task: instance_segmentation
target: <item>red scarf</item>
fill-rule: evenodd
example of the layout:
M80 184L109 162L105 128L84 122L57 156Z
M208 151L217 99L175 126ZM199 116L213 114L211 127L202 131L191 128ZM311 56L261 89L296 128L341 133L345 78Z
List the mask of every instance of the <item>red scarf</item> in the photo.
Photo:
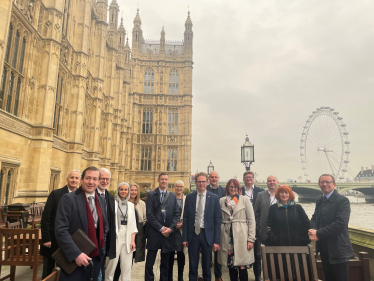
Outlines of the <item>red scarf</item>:
M92 257L98 256L99 252L98 247L103 248L104 246L104 235L103 224L102 211L100 205L98 201L97 196L94 196L95 200L96 207L98 215L98 219L99 225L98 223L99 231L99 238L98 240L96 236L95 224L92 212L90 207L86 196L84 190L82 193L83 197L84 196L86 204L87 217L88 227L88 235L89 239L96 245L95 251L94 249L89 256ZM99 239L99 243L98 242Z

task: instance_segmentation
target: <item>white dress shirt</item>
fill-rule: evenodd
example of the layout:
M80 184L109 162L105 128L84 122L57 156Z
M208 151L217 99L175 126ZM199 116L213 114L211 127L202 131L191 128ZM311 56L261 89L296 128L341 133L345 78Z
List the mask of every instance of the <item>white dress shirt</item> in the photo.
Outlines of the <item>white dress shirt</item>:
M271 194L269 190L268 190L270 197L270 205L276 204L278 202L276 198L275 197L275 192L274 195Z
M253 197L253 194L254 186L253 184L248 190L245 186L245 196L249 197L252 201Z

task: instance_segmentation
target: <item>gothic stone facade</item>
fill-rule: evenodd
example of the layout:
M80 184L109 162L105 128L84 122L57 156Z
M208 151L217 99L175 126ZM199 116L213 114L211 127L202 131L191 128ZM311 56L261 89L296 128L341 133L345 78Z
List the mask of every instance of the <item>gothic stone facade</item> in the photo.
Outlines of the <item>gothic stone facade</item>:
M22 202L44 201L50 191L63 186L68 172L73 169L81 170L91 165L108 168L112 174L111 189L116 189L117 184L122 181L138 183L143 190L157 188L157 175L162 172L168 172L171 184L180 179L188 184L191 161L192 61L193 38L192 25L189 13L186 22L183 42L166 41L163 27L159 41L144 40L138 9L134 22L131 49L121 20L119 24L119 7L115 0L108 6L108 0L1 0L0 7L0 205Z

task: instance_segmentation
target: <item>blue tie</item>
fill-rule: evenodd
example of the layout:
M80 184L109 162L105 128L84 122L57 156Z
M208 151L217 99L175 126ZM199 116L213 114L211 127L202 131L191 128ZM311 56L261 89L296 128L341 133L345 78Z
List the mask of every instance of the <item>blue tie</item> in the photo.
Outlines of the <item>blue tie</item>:
M161 191L161 204L163 202L165 194L166 193ZM166 211L162 212L164 220L165 222L166 218L166 212L164 212ZM162 208L162 210L165 210L165 204Z

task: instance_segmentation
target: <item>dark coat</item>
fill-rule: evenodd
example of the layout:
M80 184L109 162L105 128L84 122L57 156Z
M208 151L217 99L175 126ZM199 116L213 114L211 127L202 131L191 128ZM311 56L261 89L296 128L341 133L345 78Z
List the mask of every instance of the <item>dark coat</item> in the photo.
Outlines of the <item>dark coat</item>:
M260 192L257 194L256 203L254 204L254 208L256 223L256 237L261 243L265 244L266 242L267 236L267 232L266 228L268 212L270 207L270 195L267 189L264 191Z
M206 239L209 246L213 246L213 244L219 244L220 242L221 221L222 217L220 205L218 196L208 191L207 190L206 197L204 217L204 224ZM187 195L186 197L183 216L183 226L182 241L190 243L194 233L195 229L196 203L197 195L198 192L194 192Z
M82 196L82 189L80 188L73 192L62 196L56 213L55 232L57 241L61 249L68 261L72 261L81 254L81 252L70 236L73 234L79 229L83 230L88 236L88 227L86 205L84 196ZM60 281L71 280L85 280L85 270L83 266L81 266L74 270L72 274L68 275L63 271L61 272ZM108 223L106 215L106 212L102 212L104 231L104 236L106 236L108 229ZM98 201L102 210L105 210L105 202L102 197L98 196ZM99 256L102 261L105 257L105 247L103 248L99 248Z
M317 238L319 239L316 243L316 249L317 253L321 251L322 245L321 243L325 243L327 246L330 264L334 264L347 262L350 259L354 259L354 252L350 240L348 230L348 226L350 214L350 204L349 199L344 196L339 194L336 189L328 199L324 201L322 196L317 198L315 211L311 220L311 228L317 230Z
M166 214L166 218L164 223L162 212L160 211L155 217L155 213L157 209L161 204L160 199L160 192L159 188L157 188L148 194L146 205L146 215L149 226L147 237L147 246L146 246L148 250L156 250L161 249L163 253L167 253L173 251L173 233L175 229L177 223L179 219L179 215L178 205L176 202L176 197L174 193L167 191L169 195L165 204ZM172 229L172 233L167 237L163 236L159 230L164 226Z
M253 208L254 208L257 197L257 195L260 191L261 192L265 190L259 187L255 186L254 185L253 194L252 203L251 201ZM243 186L242 189L242 195L245 196L246 196L245 193L245 186Z
M308 235L308 231L310 228L310 223L309 219L301 205L297 204L289 205L287 209L282 205L278 203L270 206L267 220L267 225L268 237L266 245L273 246L307 246L310 242Z
M107 211L108 225L109 227L106 242L106 255L109 256L109 259L112 259L116 257L116 227L115 206L115 200L113 196L109 191L105 189L105 202Z
M48 248L42 245L40 249L40 254L45 257L49 257L59 248L55 235L55 221L57 209L60 200L63 195L70 192L67 185L62 188L54 190L49 195L45 205L44 210L42 214L41 225L42 243L51 242L51 248Z
M213 190L210 184L208 185L207 185L206 189L207 191L217 195L219 199L225 196L226 195L225 192L225 188L219 185L217 187L217 193L213 192Z

